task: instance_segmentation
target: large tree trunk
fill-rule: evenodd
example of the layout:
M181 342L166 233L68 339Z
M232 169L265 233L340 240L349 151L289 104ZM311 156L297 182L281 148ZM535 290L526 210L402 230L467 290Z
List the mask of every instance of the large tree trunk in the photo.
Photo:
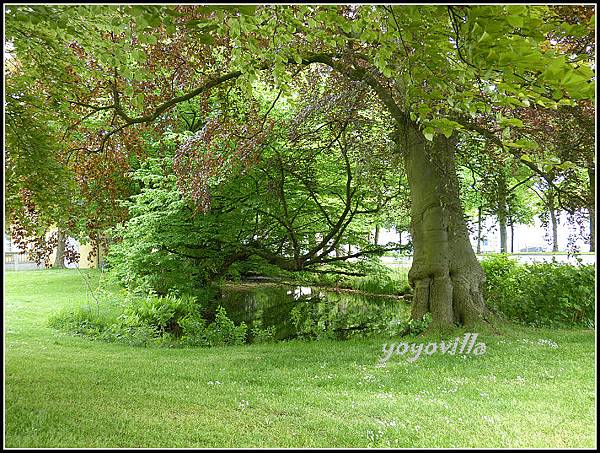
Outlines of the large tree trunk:
M436 136L434 142L428 142L414 124L410 124L404 130L399 143L404 152L406 168L411 195L411 233L414 250L413 264L409 272L409 283L414 289L411 318L420 319L429 311L432 315L431 329L451 329L455 324L472 325L489 314L482 297L482 286L485 276L470 243L468 231L459 197L459 189L454 160L454 142L442 136Z
M57 248L55 260L52 268L58 268L60 269L65 268L64 259L65 259L64 255L66 243L66 238L62 230L58 229L57 233L58 235Z
M507 253L507 194L506 179L504 175L505 174L501 174L499 179L498 190L498 213L497 211L499 225L500 241L500 253Z

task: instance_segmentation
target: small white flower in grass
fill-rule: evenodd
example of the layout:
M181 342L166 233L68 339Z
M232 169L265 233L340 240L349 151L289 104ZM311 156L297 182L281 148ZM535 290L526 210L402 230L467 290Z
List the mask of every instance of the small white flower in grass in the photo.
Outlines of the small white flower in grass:
M241 400L239 403L238 407L243 411L247 408L248 408L250 403L246 400Z
M375 381L375 377L374 376L369 374L365 374L363 377L363 380L367 382L373 382Z
M392 394L384 392L381 392L377 394L376 397L382 399L391 399L395 397Z
M538 342L536 342L540 345L547 346L554 349L558 348L558 344L552 340L550 339L538 339Z

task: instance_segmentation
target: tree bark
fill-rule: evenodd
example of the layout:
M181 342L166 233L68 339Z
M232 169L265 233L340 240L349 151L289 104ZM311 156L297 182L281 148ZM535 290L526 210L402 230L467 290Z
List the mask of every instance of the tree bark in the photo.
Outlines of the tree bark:
M589 219L590 237L590 246L589 251L594 253L595 249L595 169L592 165L592 167L588 167L588 173L590 188L590 202L588 206Z
M478 208L478 222L477 243L477 254L481 254L482 231L482 213L483 209L481 205Z
M558 235L557 233L558 225L554 200L554 194L551 189L547 192L548 194L548 208L551 219L552 235L552 251L557 253L559 249L558 246Z
M498 213L497 211L499 225L500 241L500 253L507 253L507 194L506 179L504 175L505 174L501 174L499 179L498 190L498 207L497 205Z
M590 245L589 249L590 253L595 251L595 207L592 206L588 208L589 218L590 240Z
M514 253L514 221L511 221L510 225L511 229L511 253Z
M485 318L489 312L484 303L482 295L482 286L485 276L471 245L463 209L460 202L458 181L454 160L454 142L442 136L436 136L433 142L427 141L415 124L408 124L402 131L399 145L403 150L411 197L411 233L414 250L413 264L409 272L409 283L414 289L411 318L420 319L429 311L432 316L431 329L449 329L456 324L471 325Z
M64 255L66 243L66 238L63 231L59 228L57 232L58 237L56 255L53 267L54 268L62 269L65 268L64 259Z
M380 232L380 228L379 225L377 225L375 226L374 241L374 245L378 245Z

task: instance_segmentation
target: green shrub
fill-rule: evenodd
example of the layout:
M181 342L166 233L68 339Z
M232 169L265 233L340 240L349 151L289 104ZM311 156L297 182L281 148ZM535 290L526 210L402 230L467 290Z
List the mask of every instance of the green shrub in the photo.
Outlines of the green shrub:
M265 343L274 342L276 339L276 326L270 326L266 328L254 327L250 330L250 334L252 338L252 343Z
M215 320L206 327L204 334L206 338L208 346L229 345L240 345L244 343L246 339L247 325L243 322L236 326L234 322L228 317L226 311L223 307L219 306L217 309Z
M149 295L144 299L138 300L127 305L121 317L123 325L147 325L153 327L161 334L168 332L177 337L181 336L182 330L179 321L185 317L201 318L201 307L196 298L189 295L185 295L178 297L171 295L159 297L155 295Z
M500 286L507 275L514 271L519 265L517 261L511 258L506 254L494 254L488 256L481 261L481 264L485 272L486 278L486 285L487 289L492 289Z
M490 307L500 312L510 319L534 326L578 326L593 327L595 317L595 267L591 265L573 265L554 262L546 263L520 264L504 255L497 255L483 260L482 265L486 273L485 297Z
M86 306L60 312L52 316L49 321L51 327L74 334L112 342L120 342L135 346L210 346L243 344L246 340L247 327L245 323L237 325L228 317L224 308L218 307L214 322L207 324L202 315L202 306L194 296L185 295L180 297L150 295L143 299L131 297L124 305L119 316L115 311Z

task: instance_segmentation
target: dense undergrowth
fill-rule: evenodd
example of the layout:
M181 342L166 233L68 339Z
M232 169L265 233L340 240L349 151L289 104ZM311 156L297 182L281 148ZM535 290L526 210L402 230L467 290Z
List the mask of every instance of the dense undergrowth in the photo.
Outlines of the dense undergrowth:
M594 327L595 315L595 265L573 265L555 262L546 262L522 264L503 254L488 257L481 262L487 276L485 294L488 305L511 320L533 326L564 327Z
M125 291L98 290L90 303L62 310L50 318L50 325L59 330L96 339L139 346L180 347L234 345L275 341L277 327L257 325L250 327L243 322L236 324L223 307L213 305L219 294L218 285L205 288L195 288L193 294L175 292L165 295L143 295ZM549 263L520 264L505 255L493 255L481 261L486 274L485 297L490 308L507 320L538 327L593 327L595 313L594 300L595 267L591 266ZM333 307L295 307L290 313L290 321L298 338L310 340L328 338L340 338L339 331L344 332L343 339L376 334L393 336L403 332L419 333L427 329L430 319L418 320L400 319L382 308L366 310L343 316ZM337 288L350 288L372 294L407 294L409 290L405 268L390 269L373 259L361 264L361 269L366 275L361 277L336 274L292 273L279 272L273 269L261 268L262 273L271 277L289 280L293 278L296 283ZM238 280L242 278L239 274L232 277Z

